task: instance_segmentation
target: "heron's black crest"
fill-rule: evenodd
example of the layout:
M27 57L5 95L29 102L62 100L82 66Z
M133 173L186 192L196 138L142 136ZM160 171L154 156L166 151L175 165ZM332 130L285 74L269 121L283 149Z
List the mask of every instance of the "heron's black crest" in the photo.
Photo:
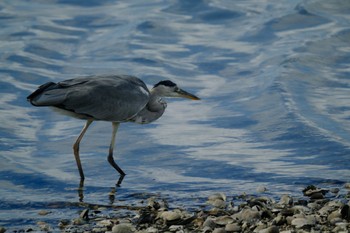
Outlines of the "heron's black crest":
M163 80L165 81L160 81L160 82L154 85L154 88L160 85L172 87L176 86L176 84L169 80Z

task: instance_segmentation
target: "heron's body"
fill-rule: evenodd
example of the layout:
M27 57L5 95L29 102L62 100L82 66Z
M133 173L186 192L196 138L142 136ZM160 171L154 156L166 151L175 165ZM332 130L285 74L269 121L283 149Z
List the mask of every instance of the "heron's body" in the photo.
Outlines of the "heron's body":
M81 77L64 81L57 83L47 83L41 86L38 90L28 97L34 106L50 106L60 109L62 112L80 119L89 119L116 122L134 121L138 123L149 123L159 118L164 112L166 105L159 96L152 95L142 80L132 76L120 75L109 75L107 76L99 76Z
M81 178L84 179L84 176L79 155L79 145L82 138L90 124L95 120L102 121L109 121L113 123L113 133L108 160L115 169L124 177L125 174L114 161L113 156L113 152L115 136L120 122L124 122L149 123L161 117L164 112L166 107L166 102L160 97L184 97L197 100L199 98L178 88L175 84L170 81L162 81L155 85L150 92L144 82L134 76L122 75L106 75L102 76L96 76L80 77L56 83L50 82L43 84L27 98L33 106L48 106L57 109L63 113L74 117L87 120L86 124L73 147Z

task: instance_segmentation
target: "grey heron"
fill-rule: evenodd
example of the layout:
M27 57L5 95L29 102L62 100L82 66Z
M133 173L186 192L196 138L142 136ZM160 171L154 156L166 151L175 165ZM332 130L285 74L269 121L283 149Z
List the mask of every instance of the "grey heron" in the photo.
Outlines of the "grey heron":
M107 159L113 168L119 172L120 176L119 185L126 173L118 166L113 157L113 153L117 131L120 123L125 122L133 122L143 124L149 123L154 121L161 117L167 107L167 103L161 97L182 97L194 100L199 100L198 97L179 88L176 84L169 80L161 81L155 85L150 91L144 82L136 77L127 75L96 75L94 76L80 77L63 81L56 83L52 82L48 82L42 85L26 98L33 106L50 106L62 113L80 119L86 120L85 125L73 146L74 155L82 182L85 178L79 155L79 146L82 139L88 128L93 121L107 121L112 122L113 130Z

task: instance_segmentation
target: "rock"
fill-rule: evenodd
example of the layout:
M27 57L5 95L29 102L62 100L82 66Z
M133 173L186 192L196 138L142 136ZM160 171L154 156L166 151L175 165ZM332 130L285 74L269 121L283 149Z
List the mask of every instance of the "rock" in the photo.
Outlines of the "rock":
M293 198L288 195L282 195L278 204L283 205L292 205L293 203Z
M214 219L214 223L216 223L216 224L224 226L230 223L234 223L232 222L234 221L232 217L228 216L219 216L221 217L216 217L218 218Z
M256 191L259 193L263 193L267 191L268 189L264 186L261 186L257 187Z
M200 208L195 210L192 209L190 213L180 209L168 210L166 204L162 204L154 199L149 200L149 205L144 207L139 207L133 206L124 213L115 210L108 207L104 210L96 212L97 206L90 207L92 212L88 214L88 208L82 212L81 217L73 221L68 220L60 225L60 230L67 232L88 233L100 233L104 232L113 233L126 233L130 232L147 233L156 233L160 232L173 233L201 232L206 233L243 232L266 233L275 233L280 232L284 233L329 232L347 232L350 226L350 201L343 194L343 189L341 195L330 197L335 200L325 199L316 199L310 202L309 198L302 197L296 201L290 196L286 195L281 195L278 202L271 198L242 195L233 198L236 205L229 206L225 194L216 194L207 199L211 204L220 203L221 207L226 207L225 209L213 208L209 210ZM311 199L313 195L324 195L324 191L315 188L306 192ZM33 230L35 228L27 228L28 232ZM87 222L86 218L87 214L90 218ZM138 212L136 215L129 212Z
M106 227L95 227L92 229L92 233L104 233L109 229Z
M223 228L215 228L213 232L211 233L226 233L225 229Z
M63 228L67 226L69 224L70 220L63 219L59 221L58 226L58 227Z
M50 225L45 222L41 221L40 221L38 222L37 223L37 224L40 228L41 231L46 231L47 232L51 231Z
M322 192L316 192L314 193L313 193L309 196L311 200L322 199L324 199L324 194L323 196Z
M331 193L338 194L340 190L339 188L331 188L330 191Z
M340 223L337 223L335 228L334 228L332 232L338 232L336 233L344 232L348 233L348 231L350 228L350 227L349 223L342 222L338 222Z
M111 227L115 224L109 219L106 219L102 220L96 223L97 226L107 227Z
M255 224L252 224L251 229L255 229L252 231L255 233L261 232L259 231L263 230L267 228L267 225L266 224L262 222L258 222L255 226Z
M285 217L284 217L280 214L279 214L273 219L272 223L278 226L282 225L286 223L286 221Z
M148 233L158 233L159 232L157 228L153 227L150 227L146 229L145 232Z
M75 218L77 219L73 219L72 222L73 225L82 225L86 223L86 221L84 219L80 218Z
M174 232L183 232L184 227L181 225L172 225L169 227L169 231Z
M211 233L212 232L212 228L208 227L210 226L205 226L202 231L204 233Z
M341 208L344 204L338 200L332 200L334 201L329 201L328 204L327 202L325 206L327 206L331 207L335 209L337 208Z
M203 226L204 222L204 219L201 217L197 217L197 218L192 221L192 222L194 225L195 226L199 228Z
M295 204L295 205L299 205L306 206L308 205L308 201L303 199L300 199L296 201Z
M310 197L312 199L323 199L325 194L329 191L325 189L320 189L312 185L309 186L303 190L303 194L306 196Z
M50 211L45 210L41 210L37 213L40 215L45 216L43 215L47 215L52 212Z
M329 213L334 209L332 208L331 207L327 205L328 206L323 206L322 208L317 211L317 213L321 216L325 217L329 215Z
M207 203L217 208L221 208L221 209L226 207L227 203L226 205L226 195L222 193L216 193L218 194L214 194L208 197L208 199Z
M343 222L343 219L339 218L334 218L329 222L333 225L335 225Z
M0 233L5 233L6 231L7 230L3 227L0 227Z
M275 203L275 199L274 201L272 198L265 196L261 196L263 197L257 197L253 199L253 200L264 203Z
M160 209L161 206L160 206L159 202L156 201L154 197L150 197L152 198L147 199L147 206L151 208L156 210Z
M308 224L306 219L304 218L296 218L291 221L291 225L295 226L297 228L301 228L306 225Z
M260 215L259 211L255 211L248 208L249 209L243 209L240 213L240 219L244 221L250 222L254 221L258 219L260 219Z
M316 221L315 217L313 216L309 216L305 217L300 217L296 218L291 221L291 225L295 226L297 228L303 228L305 226L311 226L315 225Z
M271 226L269 227L258 231L258 233L279 233L279 228L275 226Z
M289 208L287 209L283 209L281 210L281 214L284 216L290 216L294 215L294 209Z
M177 220L181 218L181 216L178 212L172 211L164 211L163 214L162 212L160 217L165 221L172 221Z
M327 220L332 223L333 222L336 220L333 220L338 218L339 219L341 218L341 214L339 210L336 210L332 212L328 215Z
M215 207L220 209L224 209L226 206L227 205L225 201L220 199L215 199L217 200L209 201L208 202L208 203Z
M112 233L133 233L134 231L134 230L130 224L120 224L113 226L112 231Z
M345 189L350 189L350 183L345 183L344 186Z
M230 223L225 226L225 231L230 232L241 232L241 227L236 223Z
M321 205L315 202L311 202L307 204L307 207L311 209L315 209L313 210L317 209L320 209L321 207Z
M310 208L309 208L305 206L297 205L291 208L291 210L295 213L307 213L311 212Z
M80 215L80 219L81 218L85 220L88 220L89 219L88 215L89 211L89 209L85 209L80 213L79 217Z
M226 201L226 195L223 193L217 193L212 195L211 194L208 198L208 201L220 199L224 201Z
M205 227L209 227L210 229L214 229L216 225L214 221L215 219L211 216L210 216L204 221L203 226Z

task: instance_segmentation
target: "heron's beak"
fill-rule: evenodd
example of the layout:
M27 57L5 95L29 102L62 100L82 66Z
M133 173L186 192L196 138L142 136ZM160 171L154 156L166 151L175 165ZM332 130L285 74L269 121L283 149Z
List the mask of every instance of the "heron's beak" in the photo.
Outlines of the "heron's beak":
M180 98L181 97L186 98L194 100L199 100L201 99L196 96L183 90L179 88L180 89L176 90L176 92Z

